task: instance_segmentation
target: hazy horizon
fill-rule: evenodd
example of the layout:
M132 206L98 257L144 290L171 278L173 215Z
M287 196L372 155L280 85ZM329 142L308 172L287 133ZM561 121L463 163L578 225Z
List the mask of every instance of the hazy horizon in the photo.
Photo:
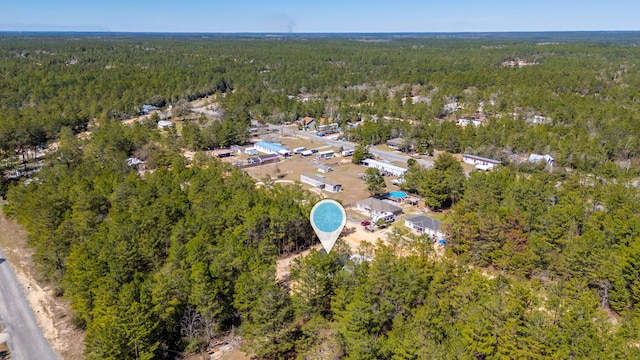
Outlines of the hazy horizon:
M71 32L213 33L450 33L606 31L635 31L640 30L635 14L640 13L640 3L628 0L605 2L592 0L555 2L544 0L533 3L521 3L503 0L495 0L481 3L468 0L426 3L416 0L394 3L381 0L325 1L321 3L304 3L290 0L276 1L262 1L248 0L224 3L204 3L188 0L178 4L161 1L138 0L86 3L73 0L63 0L53 3L42 0L26 0L5 5L0 16L0 31Z

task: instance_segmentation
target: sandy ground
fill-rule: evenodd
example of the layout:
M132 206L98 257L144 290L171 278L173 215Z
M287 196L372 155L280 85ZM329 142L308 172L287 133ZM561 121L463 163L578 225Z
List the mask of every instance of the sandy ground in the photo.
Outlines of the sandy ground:
M18 279L22 285L29 303L34 312L37 321L42 330L45 337L61 358L67 360L84 359L83 353L84 345L84 333L76 328L71 322L72 314L69 303L55 296L51 288L36 281L36 274L31 256L32 252L26 245L27 235L23 228L11 220L6 218L0 209L0 245L5 250L8 260L12 265Z
M364 241L373 245L380 239L385 240L387 234L391 231L390 227L383 230L377 230L372 233L365 231L363 227L350 221L346 226L350 233L342 238L350 248L351 255L360 254L360 248ZM294 260L299 257L307 255L310 250L305 250L305 251L280 259L276 263L276 277L278 281L286 280ZM317 250L323 249L321 244L318 244L313 247Z

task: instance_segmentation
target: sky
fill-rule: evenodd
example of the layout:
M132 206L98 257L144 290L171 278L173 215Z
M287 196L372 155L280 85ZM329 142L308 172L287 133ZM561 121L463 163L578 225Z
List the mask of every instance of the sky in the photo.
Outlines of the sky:
M128 32L285 33L291 33L453 32L576 31L617 31L640 30L640 0L554 0L474 0L314 0L261 0L184 0L180 1L152 0L3 0L9 3L0 5L0 31L93 31Z

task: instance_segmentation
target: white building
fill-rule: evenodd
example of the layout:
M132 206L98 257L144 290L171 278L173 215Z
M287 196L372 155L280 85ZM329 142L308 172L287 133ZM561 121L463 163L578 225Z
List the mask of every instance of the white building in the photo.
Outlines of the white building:
M334 151L332 150L329 150L325 151L319 152L317 158L320 159L329 159L334 157Z
M341 152L341 155L344 157L348 156L352 156L354 153L354 149L346 149Z
M249 147L244 150L245 154L252 156L253 156L258 154L258 150L254 147Z
M398 166L386 163L371 159L366 159L362 161L363 166L364 165L371 168L376 168L382 172L380 173L385 173L390 174L394 176L404 176L408 171L408 169Z
M321 173L327 173L333 171L333 168L329 166L321 164L316 167L316 170Z
M311 174L302 174L300 177L300 181L303 183L308 184L316 188L333 193L340 192L342 189L340 184L326 179L317 175Z
M171 121L165 120L162 120L158 121L158 128L162 129L164 128L168 128L173 126L173 123Z
M463 162L474 165L476 169L486 171L493 169L496 166L501 165L501 161L482 157L468 154L463 154Z
M405 226L412 230L415 233L420 235L423 234L427 234L432 237L435 241L444 238L445 234L441 229L441 222L433 218L423 215L417 215L405 219Z
M389 214L398 215L402 213L402 209L392 203L384 201L370 197L370 198L365 199L357 202L356 206L356 210L364 214L369 215L372 219L381 216L385 216Z
M482 125L483 124L482 120L475 118L461 118L458 120L458 124L462 126L465 126L471 124L477 127Z
M291 151L287 148L278 143L274 143L263 141L255 143L254 147L258 151L267 154L276 154L280 156L285 156L283 157L291 156Z
M544 155L535 154L531 153L528 159L529 162L538 163L542 161L544 161L546 165L553 165L554 158L552 157L548 154Z

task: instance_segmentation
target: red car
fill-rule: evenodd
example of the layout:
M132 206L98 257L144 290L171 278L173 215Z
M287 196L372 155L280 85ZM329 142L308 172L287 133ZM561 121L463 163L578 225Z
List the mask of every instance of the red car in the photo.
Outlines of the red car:
M361 226L367 226L371 225L371 222L369 221L361 221Z

